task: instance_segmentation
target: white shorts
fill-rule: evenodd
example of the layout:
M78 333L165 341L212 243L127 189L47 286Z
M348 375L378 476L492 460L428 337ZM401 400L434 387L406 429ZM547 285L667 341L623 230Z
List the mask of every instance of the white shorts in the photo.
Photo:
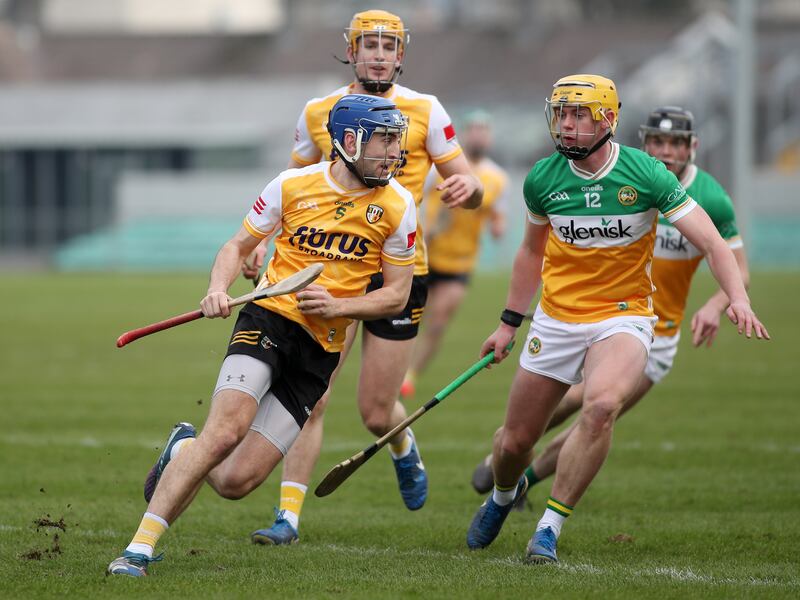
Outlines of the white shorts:
M671 370L678 348L678 344L680 337L680 331L672 336L656 336L652 345L648 358L644 374L654 383L659 383Z
M300 427L290 413L270 390L272 383L272 368L266 363L247 355L234 354L226 357L220 371L214 395L224 389L234 389L252 396L258 404L258 409L250 428L263 436L285 456L300 432Z
M591 345L618 333L627 333L638 339L643 345L648 353L653 342L653 328L657 320L657 317L631 316L620 316L593 323L568 323L557 320L548 316L537 306L519 361L520 366L526 370L543 375L570 385L580 383L583 378L582 372L586 353Z

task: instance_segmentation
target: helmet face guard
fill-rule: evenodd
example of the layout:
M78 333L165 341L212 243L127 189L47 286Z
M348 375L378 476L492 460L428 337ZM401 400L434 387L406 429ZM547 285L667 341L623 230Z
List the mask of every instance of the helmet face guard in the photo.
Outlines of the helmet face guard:
M694 116L690 111L677 106L664 106L656 109L648 115L646 122L638 128L642 149L646 151L648 140L651 136L661 136L686 140L689 151L687 160L683 161L667 160L660 158L668 167L672 166L680 177L688 165L694 162L696 152L697 136L694 127Z
M618 122L618 114L621 107L613 80L594 75L575 75L560 79L555 85L551 97L546 100L545 114L550 134L557 151L571 160L583 160L595 152L613 136ZM576 130L568 132L562 130L562 113L568 109L575 112L576 117L582 108L589 111L594 125L591 131L580 131ZM607 133L595 142L600 121L608 124ZM572 143L565 142L565 137L575 137Z
M383 93L389 90L402 72L402 60L404 52L410 40L409 32L404 26L400 18L388 12L379 10L372 10L356 14L353 18L349 27L345 29L344 36L353 57L351 64L356 78L366 91L373 93ZM359 43L363 47L367 36L376 36L381 60L359 60ZM382 77L375 79L369 77L369 68L376 66L386 67L391 65L386 77ZM386 38L391 38L395 42L393 50L385 52L383 46ZM360 67L363 73L358 73Z
M577 138L573 144L567 145L564 140L565 132L562 131L561 112L567 109L573 109L577 115L581 108L590 108L586 104L563 102L553 103L547 98L545 111L550 134L554 142L557 151L571 160L582 160L588 157L612 137L613 131L610 126L605 135L596 142L592 144L598 131L600 120L605 120L610 123L601 112L601 119L596 119L592 116L593 126L591 131L577 131L566 132L566 135Z
M401 167L405 157L408 127L406 117L390 102L372 96L348 95L339 100L329 114L328 128L335 153L342 159L349 170L366 186L372 188L387 185ZM345 137L346 133L352 133L355 141L355 151L351 154L345 149ZM368 152L367 147L371 140L381 138L385 141L377 151L374 147ZM393 156L389 151L398 143L398 151Z

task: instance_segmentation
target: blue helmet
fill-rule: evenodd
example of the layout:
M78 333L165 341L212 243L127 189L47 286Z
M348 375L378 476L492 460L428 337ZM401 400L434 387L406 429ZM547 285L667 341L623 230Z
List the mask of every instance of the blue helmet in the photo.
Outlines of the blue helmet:
M375 132L404 134L407 129L407 122L405 117L390 100L375 96L368 95L350 94L339 99L329 113L327 127L335 155L341 157L350 170L367 186L386 185L397 169L399 162L387 177L364 177L356 168L355 162L363 158L363 150ZM351 156L343 147L346 132L350 132L356 137L356 150ZM385 157L370 157L377 160Z

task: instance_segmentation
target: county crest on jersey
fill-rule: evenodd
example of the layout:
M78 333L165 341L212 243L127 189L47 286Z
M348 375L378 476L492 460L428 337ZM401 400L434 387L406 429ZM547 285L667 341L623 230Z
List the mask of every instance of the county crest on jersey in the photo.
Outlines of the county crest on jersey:
M364 293L372 274L380 270L382 262L398 265L414 264L416 229L416 206L410 193L393 179L384 187L345 190L333 177L330 162L323 162L300 169L290 169L282 173L267 185L244 220L244 226L252 236L264 238L277 234L274 252L265 275L269 282L275 282L301 270L314 262L323 262L325 267L316 283L326 288L335 297L353 297ZM315 315L306 315L297 310L295 294L289 294L260 300L255 303L300 324L329 352L341 351L346 329L351 320L346 318L324 319Z
M676 178L662 163L639 150L611 142L609 160L595 173L584 172L572 161L557 153L537 162L526 178L524 192L529 220L535 224L552 226L546 245L542 275L542 310L551 317L566 322L593 322L624 315L653 316L652 295L654 288L650 275L658 212L674 223L697 205Z

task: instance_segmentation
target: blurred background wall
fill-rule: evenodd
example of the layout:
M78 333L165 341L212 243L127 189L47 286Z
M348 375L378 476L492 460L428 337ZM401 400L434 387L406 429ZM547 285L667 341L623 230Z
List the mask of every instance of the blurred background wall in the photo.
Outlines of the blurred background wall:
M438 96L458 125L460 116L480 106L494 116L497 144L492 156L512 173L511 211L522 213L521 180L535 161L553 151L543 116L544 100L556 78L574 72L598 72L616 80L623 105L618 140L638 147L638 127L649 110L661 104L679 104L695 112L701 141L697 162L733 192L751 260L760 267L800 267L800 3L796 0L492 0L388 0L378 3L349 0L0 0L0 267L80 269L208 269L217 249L235 230L264 185L287 165L296 122L305 101L349 82L353 72L331 56L344 54L342 31L355 11L380 7L401 15L412 35L400 84ZM486 248L481 268L508 268L521 231L522 218L503 245Z

